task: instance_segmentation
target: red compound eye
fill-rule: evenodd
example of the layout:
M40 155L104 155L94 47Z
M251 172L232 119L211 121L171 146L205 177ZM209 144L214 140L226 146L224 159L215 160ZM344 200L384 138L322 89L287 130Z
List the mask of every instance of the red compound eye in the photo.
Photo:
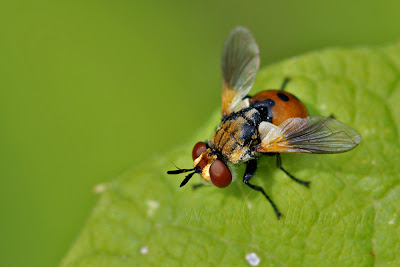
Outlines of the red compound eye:
M200 156L207 148L206 144L203 142L198 142L194 147L192 152L192 156L193 160L194 160Z
M232 179L232 175L230 171L226 165L221 161L219 160L215 160L211 166L210 169L210 175L212 183L216 186L220 188L222 188L226 187L231 183Z

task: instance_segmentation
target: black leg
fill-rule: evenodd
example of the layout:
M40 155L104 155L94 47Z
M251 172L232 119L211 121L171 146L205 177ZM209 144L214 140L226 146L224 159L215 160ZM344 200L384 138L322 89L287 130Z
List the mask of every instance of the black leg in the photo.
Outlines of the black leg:
M245 173L243 178L243 182L252 189L260 192L265 196L272 206L278 218L278 220L281 216L281 214L278 209L274 203L265 192L262 187L254 185L249 183L250 180L254 174L257 168L257 161L253 159L254 160L250 160L247 164Z
M298 179L286 171L282 166L281 158L279 152L277 155L276 153L277 160L276 165L277 163L277 167L287 174L289 177L298 183L299 183L307 187L309 187L310 182L309 181L305 181Z
M283 91L284 91L285 88L287 84L290 80L290 78L289 77L285 77L285 78L281 86L280 90Z

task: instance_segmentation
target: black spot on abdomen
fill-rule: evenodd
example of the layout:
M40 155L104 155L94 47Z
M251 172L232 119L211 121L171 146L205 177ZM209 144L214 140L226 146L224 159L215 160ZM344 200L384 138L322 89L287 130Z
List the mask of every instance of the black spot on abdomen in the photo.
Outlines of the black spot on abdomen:
M289 97L286 95L282 93L279 93L277 94L280 99L284 101L289 101Z

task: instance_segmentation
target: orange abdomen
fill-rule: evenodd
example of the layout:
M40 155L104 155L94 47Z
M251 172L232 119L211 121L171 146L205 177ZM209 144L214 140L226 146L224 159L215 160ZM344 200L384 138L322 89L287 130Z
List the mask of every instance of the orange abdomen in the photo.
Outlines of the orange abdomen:
M308 116L308 112L306 108L296 97L291 94L284 91L276 90L266 90L268 91L263 91L253 96L250 100L250 105L257 101L264 101L269 99L275 102L271 109L272 113L272 123L275 125L279 125L284 121L289 118L298 117L305 118Z

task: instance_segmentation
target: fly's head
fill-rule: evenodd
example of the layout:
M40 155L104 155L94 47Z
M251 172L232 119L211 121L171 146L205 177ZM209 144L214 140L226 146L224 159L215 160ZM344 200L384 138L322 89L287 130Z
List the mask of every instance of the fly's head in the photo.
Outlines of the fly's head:
M190 169L180 169L166 172L169 174L177 174L189 172L189 173L182 182L180 186L184 186L190 179L195 173L199 173L203 177L205 184L212 184L218 187L223 188L229 185L232 181L232 174L230 170L226 164L214 153L213 153L211 148L209 148L207 144L203 142L198 142L194 147L192 153L192 157L194 161L194 168Z

